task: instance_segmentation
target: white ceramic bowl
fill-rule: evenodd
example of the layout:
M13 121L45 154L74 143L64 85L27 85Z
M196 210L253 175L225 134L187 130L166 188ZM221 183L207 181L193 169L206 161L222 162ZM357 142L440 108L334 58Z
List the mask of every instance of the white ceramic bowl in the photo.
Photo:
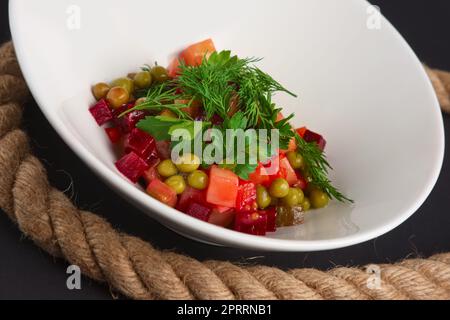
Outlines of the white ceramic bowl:
M338 248L366 241L393 229L415 212L427 197L436 181L442 164L444 149L443 123L437 100L420 62L396 30L383 17L380 30L367 2L360 0L283 0L230 0L220 2L201 0L142 1L136 0L58 0L10 0L10 16L12 33L19 60L28 84L37 102L52 125L77 155L115 190L151 217L182 234L204 241L236 247L280 251L308 251ZM257 237L239 233L202 222L161 204L127 181L114 167L115 158L103 130L96 125L87 109L93 101L89 87L95 82L110 80L156 60L164 65L179 48L211 36L219 49L230 49L241 56L256 56L265 58L259 65L291 90L300 94L299 100L277 95L277 102L290 112L296 112L295 125L306 125L316 131L323 133L328 142L327 155L335 170L330 177L342 191L355 200L354 206L333 202L328 208L308 214L304 225L280 229L266 237Z

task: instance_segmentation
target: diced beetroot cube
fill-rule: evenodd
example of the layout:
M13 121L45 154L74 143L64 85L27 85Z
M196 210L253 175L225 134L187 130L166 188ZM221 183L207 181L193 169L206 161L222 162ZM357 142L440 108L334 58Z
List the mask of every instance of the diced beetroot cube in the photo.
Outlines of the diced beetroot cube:
M145 118L146 114L144 111L140 110L135 110L125 115L119 119L121 126L122 130L127 133L132 131L135 127L137 123L141 120Z
M143 159L149 162L154 159L158 158L155 139L147 133L135 127L128 136L125 142L125 152L128 153L132 151L139 155Z
M119 118L120 115L126 111L134 107L134 103L127 103L129 104L122 105L122 106L118 108L113 110L113 117L115 118Z
M115 144L120 140L122 135L121 130L117 127L112 127L110 128L105 128L105 131L107 135L111 142L111 143Z
M135 153L134 152L130 152L117 161L115 164L118 170L125 176L135 184L138 180L148 168L148 164Z
M173 208L176 204L177 199L177 195L175 191L170 187L166 184L158 179L155 179L148 185L146 190L149 195L161 202Z
M107 103L106 100L102 99L99 101L89 109L90 112L98 124L98 125L102 125L109 121L113 119L113 115L112 112Z
M259 212L267 215L267 226L266 228L267 232L275 232L276 230L276 209L275 207L271 207L264 211L261 211Z
M211 209L208 207L204 205L199 204L195 202L192 202L188 207L188 208L185 213L193 217L206 222L208 221L211 214Z
M219 115L215 114L214 114L209 121L214 125L221 125L224 121ZM206 121L207 119L207 115L205 111L203 110L204 111L200 111L194 119L196 121Z
M162 159L169 159L171 158L170 141L156 141L156 148L158 152L159 157Z
M307 190L306 189L308 185L308 181L304 178L300 172L296 171L297 178L297 182L292 186L297 187L303 190Z
M140 110L136 110L126 114L120 117L124 112L134 107L136 105L133 103L128 103L118 108L113 111L113 115L116 125L120 127L124 133L129 133L136 126L137 122L144 118L148 114L144 111Z
M256 199L256 187L254 183L248 181L240 180L238 191L236 199L236 212L248 211L246 212L251 211L255 209Z
M185 190L181 195L178 202L177 209L184 212L192 202L196 202L197 203L206 205L206 198L205 191L198 190L188 186Z
M323 151L325 148L326 144L326 140L321 135L307 129L304 134L303 139L308 142L316 142L320 150Z
M256 211L252 212L237 212L235 219L234 230L245 233L255 235L265 235L267 230L267 220L268 216L263 212L259 212Z
M224 121L219 115L215 114L214 114L210 120L213 125L221 125Z
M206 114L204 110L200 112L194 119L196 121L206 121L206 117L207 119Z

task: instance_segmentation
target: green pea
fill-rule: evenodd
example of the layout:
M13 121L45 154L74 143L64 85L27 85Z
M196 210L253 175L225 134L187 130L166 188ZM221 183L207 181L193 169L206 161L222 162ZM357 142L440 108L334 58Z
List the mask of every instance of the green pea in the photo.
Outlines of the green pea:
M159 116L167 117L169 118L178 119L178 117L175 113L168 109L164 109L164 110L160 112Z
M289 186L288 182L285 179L279 178L275 180L274 180L271 185L269 189L270 196L277 198L283 198L287 196L289 192Z
M200 159L194 154L185 154L176 160L176 166L180 172L185 173L190 173L198 169L200 165Z
M208 185L208 175L203 171L199 170L196 170L191 173L188 176L187 180L189 185L194 188L200 190L204 190Z
M174 175L165 180L165 183L174 190L177 194L181 194L185 191L186 187L186 185L185 181L183 177L179 175Z
M304 164L304 160L302 156L298 153L294 151L293 151L286 153L286 156L289 162L293 169L299 169L303 168Z
M175 175L179 172L178 171L174 163L169 159L165 160L164 160L157 166L157 170L160 175L167 178Z
M310 210L311 206L311 204L308 198L306 196L301 204L302 209L303 207L303 211L307 211Z
M109 85L101 82L102 83L98 83L93 86L92 89L93 94L96 99L97 100L101 100L99 99L105 98L110 89Z
M281 201L284 206L291 207L297 206L303 199L303 193L300 194L298 190L294 188L290 188L288 193L285 197L281 199Z
M258 206L260 209L264 209L268 207L271 203L272 202L272 198L270 197L269 193L266 188L261 185L259 185L256 187L257 197L257 202Z
M129 94L127 90L122 87L118 86L114 87L109 90L106 96L106 99L109 104L112 108L116 109L120 107L129 101Z
M134 77L134 83L136 87L141 88L149 88L152 82L152 77L150 72L146 71L140 71L142 72L138 72Z
M122 87L131 95L134 91L134 84L133 80L127 77L123 77L115 80L111 83L111 86L114 87L119 86L117 87Z
M156 65L151 69L151 73L153 80L154 80L158 83L162 83L168 80L169 78L167 70L164 67Z
M297 187L293 187L295 188L292 188L295 193L297 193L299 199L299 203L303 202L303 201L305 197L303 190Z
M327 194L321 190L315 188L310 192L309 199L312 207L317 209L318 208L323 208L327 206L329 202L329 198Z

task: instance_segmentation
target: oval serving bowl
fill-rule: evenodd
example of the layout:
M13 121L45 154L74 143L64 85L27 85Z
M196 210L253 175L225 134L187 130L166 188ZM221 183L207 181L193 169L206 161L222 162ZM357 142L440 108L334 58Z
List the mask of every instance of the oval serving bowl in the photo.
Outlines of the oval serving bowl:
M19 61L33 96L51 124L78 156L113 189L150 216L173 230L201 241L236 247L276 251L308 251L338 248L369 240L393 229L415 212L430 193L438 177L443 160L444 144L442 116L432 87L417 57L395 29L383 17L378 27L376 14L365 1L303 0L264 1L258 0L229 0L219 6L208 0L160 1L79 0L75 6L73 0L10 0L11 29ZM264 57L260 66L292 91L299 94L299 100L277 95L276 102L288 111L297 113L293 125L305 125L323 134L328 141L327 156L334 168L331 177L335 184L356 202L352 205L333 202L328 208L308 213L304 225L280 229L266 237L258 237L239 233L202 222L161 204L121 176L113 166L116 158L103 131L90 116L87 108L94 102L89 88L96 81L107 81L155 61L166 66L177 50L187 45L209 37L213 38L218 49L230 49L238 55Z

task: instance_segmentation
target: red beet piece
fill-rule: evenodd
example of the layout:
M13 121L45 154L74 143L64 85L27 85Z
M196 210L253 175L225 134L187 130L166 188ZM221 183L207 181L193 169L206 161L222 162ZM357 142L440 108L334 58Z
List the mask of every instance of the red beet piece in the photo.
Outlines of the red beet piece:
M193 217L206 222L208 221L211 214L211 209L208 207L204 205L196 203L197 202L192 202L188 207L188 208L185 213Z
M219 115L215 114L208 120L214 125L221 125L224 121ZM205 111L201 111L194 119L196 121L205 121L207 120L207 116Z
M248 181L240 180L240 182L236 199L236 210L237 212L248 211L246 212L251 211L255 209L256 197L256 187L254 183Z
M323 137L323 136L319 134L314 132L307 129L304 134L303 139L308 142L316 142L320 150L322 151L324 150L326 145L326 141Z
M121 131L118 127L113 127L109 128L105 128L105 131L107 135L111 142L111 143L115 144L120 140L121 136L122 136Z
M133 103L128 103L118 108L113 111L113 115L115 123L121 128L124 133L129 133L135 127L137 123L144 118L148 114L144 111L140 110L136 110L128 113L121 117L118 117L126 111L134 107L136 105Z
M307 190L306 189L308 185L308 182L299 171L296 171L297 180L295 184L292 186L297 187L303 190Z
M145 118L146 114L144 111L139 110L135 110L125 115L121 118L119 119L121 126L122 130L127 133L132 131L135 127L137 123L141 120Z
M125 141L125 152L128 153L133 151L137 154L143 159L148 162L150 162L158 157L155 140L152 136L145 132L135 127L127 137Z
M171 158L171 154L170 145L171 145L170 141L157 141L156 144L156 148L158 152L159 157L162 159L169 159Z
M149 164L149 168L144 172L143 177L145 181L149 184L154 180L156 179L160 179L160 176L157 170L157 167L160 162L159 159L155 159L155 161L153 161L150 163Z
M98 125L102 125L109 121L113 119L113 115L112 112L107 103L106 100L102 99L99 101L89 109L90 112L98 124Z
M189 205L193 202L200 203L198 204L206 205L206 198L205 191L198 190L191 187L187 186L185 190L181 195L178 202L177 209L181 211L185 212Z
M211 119L211 123L214 125L221 125L224 121L219 115L215 114L214 114Z
M255 212L237 212L235 219L234 230L244 233L255 235L265 235L267 230L267 221L268 215L263 212L253 211Z
M131 108L135 106L134 105L133 103L127 103L129 104L125 104L118 108L113 110L113 117L115 118L119 118L120 115Z
M148 169L149 165L134 152L130 152L117 161L115 164L118 170L131 181L135 184L138 180L144 173Z
M276 230L276 209L275 207L271 207L264 211L260 211L260 214L266 214L267 216L267 224L266 228L267 232L275 232Z

